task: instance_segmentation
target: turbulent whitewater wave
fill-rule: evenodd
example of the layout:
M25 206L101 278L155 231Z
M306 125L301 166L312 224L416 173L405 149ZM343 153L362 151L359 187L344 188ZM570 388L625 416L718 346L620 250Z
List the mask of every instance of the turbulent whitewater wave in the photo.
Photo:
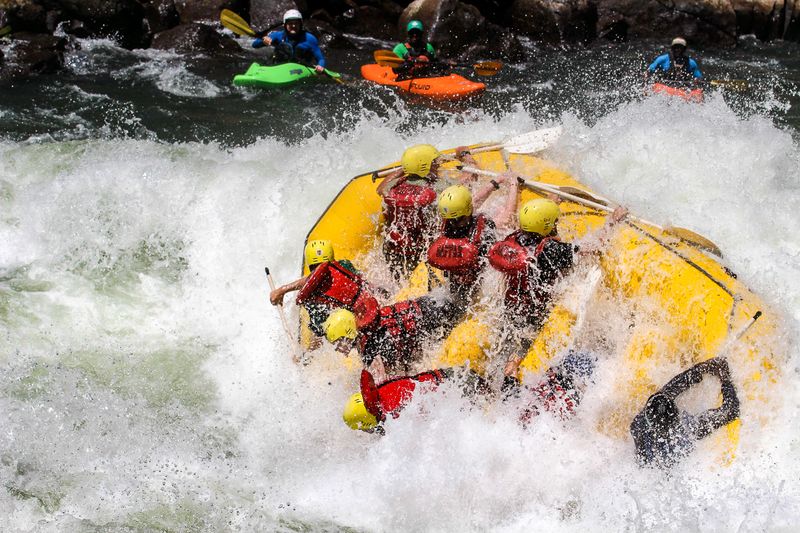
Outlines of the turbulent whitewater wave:
M769 119L734 113L720 97L698 106L654 98L622 105L589 125L568 114L560 118L567 132L548 155L593 187L656 222L679 224L699 231L723 247L728 265L784 317L789 348L782 381L772 391L776 411L768 426L744 423L737 461L725 469L701 448L669 475L635 467L632 442L603 436L595 427L613 393L614 359L603 359L577 419L565 424L543 415L527 430L495 408L470 408L455 393L418 398L382 439L348 430L341 422L341 405L357 386L354 373L340 366L329 348L308 369L295 368L275 310L269 305L263 267L269 265L279 282L297 277L303 236L348 178L398 158L406 144L429 141L443 147L495 139L545 126L520 105L501 115L474 113L465 120L449 118L434 125L409 127L397 113L357 112L346 131L315 134L291 144L267 138L237 149L206 143L165 143L146 138L0 142L0 480L0 507L8 529L16 531L432 530L443 531L790 529L800 514L797 332L800 319L800 217L800 147Z

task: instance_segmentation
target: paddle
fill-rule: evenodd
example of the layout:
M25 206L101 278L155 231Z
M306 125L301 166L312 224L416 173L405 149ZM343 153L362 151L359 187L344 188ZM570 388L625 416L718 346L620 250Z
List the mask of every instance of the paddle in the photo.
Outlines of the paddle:
M501 143L494 143L470 149L471 153L478 153L499 150L504 150L510 153L521 154L534 154L544 150L551 146L555 141L563 132L563 128L559 126L532 131L512 137ZM401 166L394 166L383 170L372 172L373 181L386 176L398 170ZM448 156L443 156L444 159L451 160L455 159Z
M10 25L8 25L1 28L0 29L0 37L2 37L6 35L11 33L12 29Z
M491 76L496 75L503 66L502 62L496 61L486 61L473 64L462 64L458 63L449 65L451 66L458 67L473 68L476 74L480 76ZM396 55L395 53L389 50L377 50L372 54L376 63L382 66L397 67L403 64L404 60Z
M731 80L718 80L710 80L710 85L717 86L728 89L741 92L745 91L749 89L749 82L746 80L737 79Z
M611 205L609 201L588 191L569 186L558 186L535 181L527 181L520 177L518 181L526 187L537 192L554 194L564 199L602 211L611 212L616 208ZM659 230L676 237L692 245L710 252L722 258L722 252L718 246L708 239L686 228L670 226L664 227L649 221L628 215L627 219L654 227ZM461 166L460 169L471 173L494 177L498 177L499 173L484 170L467 166Z
M227 9L223 9L220 13L220 20L223 26L237 34L237 35L255 37L257 34L244 19L237 14Z
M223 9L220 14L220 20L223 26L229 29L238 35L242 36L246 35L252 37L259 36L241 16L227 9ZM344 84L344 81L338 76L333 75L329 70L325 69L320 73L340 84ZM277 23L261 33L261 35L265 34L271 30L281 25L283 23Z
M278 306L279 313L284 330L292 348L292 360L299 365L303 360L302 354L298 349L298 345L291 333L287 320L284 313L283 305L282 304ZM271 291L274 291L276 287L268 267L265 267L265 271Z

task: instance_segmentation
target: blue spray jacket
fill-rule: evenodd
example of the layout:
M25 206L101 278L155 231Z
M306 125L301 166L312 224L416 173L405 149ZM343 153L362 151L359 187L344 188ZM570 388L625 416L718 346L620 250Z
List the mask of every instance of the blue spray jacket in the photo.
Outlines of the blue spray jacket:
M655 72L660 69L663 73L667 73L672 66L671 58L669 52L656 58L648 68L648 70L651 74ZM697 63L694 59L688 58L685 70L697 79L702 79L702 74Z
M277 63L294 61L306 64L319 65L325 68L326 64L324 56L320 50L317 38L309 32L302 30L299 39L293 39L283 30L270 32L268 36L272 41L272 45L275 49L275 60ZM255 38L252 44L253 48L258 48L266 46L262 38Z

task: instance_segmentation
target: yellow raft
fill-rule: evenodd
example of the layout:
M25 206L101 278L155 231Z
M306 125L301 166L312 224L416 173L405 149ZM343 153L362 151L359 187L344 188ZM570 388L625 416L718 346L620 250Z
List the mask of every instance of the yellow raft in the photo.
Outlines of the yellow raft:
M613 298L613 307L626 326L615 334L616 345L610 355L616 378L615 395L600 423L600 431L616 437L627 438L629 423L651 394L680 371L724 351L729 361L742 404L743 417L765 414L769 390L779 377L779 362L783 356L778 341L778 317L713 255L669 231L639 222L624 222L618 229L599 261L603 287L587 296L591 299ZM307 235L307 239L331 239L338 258L349 258L361 269L368 253L380 244L380 202L372 172L354 177L340 192ZM522 382L535 382L544 368L573 341L573 329L580 320L574 307L557 301L548 321L531 348L521 367ZM456 327L444 343L435 364L443 367L464 364L467 357L472 367L483 371L492 321L479 313ZM474 154L480 168L500 173L509 169L530 180L595 192L541 158L516 154L505 160L499 150ZM559 234L564 241L573 241L604 224L607 213L564 200L560 205ZM740 421L735 421L714 437L725 461L732 459L739 439ZM426 293L430 269L422 265L396 300ZM733 338L758 310L764 314L736 343ZM301 313L301 338L307 345L311 334ZM520 203L539 196L527 189L521 193ZM749 402L759 402L755 409Z

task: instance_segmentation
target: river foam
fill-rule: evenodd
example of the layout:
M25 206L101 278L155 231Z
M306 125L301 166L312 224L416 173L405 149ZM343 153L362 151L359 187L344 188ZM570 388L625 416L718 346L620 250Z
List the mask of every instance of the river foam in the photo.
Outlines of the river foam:
M562 117L567 131L549 156L599 190L652 220L695 228L722 246L730 266L784 316L791 350L775 393L775 424L744 428L738 460L724 469L700 449L668 475L635 467L631 442L603 436L594 429L613 385L613 361L601 361L596 386L590 389L577 419L566 425L544 416L527 430L495 410L469 407L454 393L419 398L382 440L348 430L341 422L341 405L357 385L353 372L340 367L330 349L309 369L295 367L276 312L268 303L264 265L283 283L297 277L302 243L309 227L348 178L398 158L405 145L428 141L443 147L501 138L544 126L519 107L496 119L479 115L397 133L400 115L377 116L365 111L346 132L316 135L292 145L268 138L238 149L199 143L168 144L135 139L0 143L0 348L0 410L6 419L0 439L0 508L14 531L310 530L443 531L790 529L800 514L797 325L800 320L798 194L800 149L788 134L760 116L741 119L716 98L699 107L658 98L623 105L590 126L571 116Z

